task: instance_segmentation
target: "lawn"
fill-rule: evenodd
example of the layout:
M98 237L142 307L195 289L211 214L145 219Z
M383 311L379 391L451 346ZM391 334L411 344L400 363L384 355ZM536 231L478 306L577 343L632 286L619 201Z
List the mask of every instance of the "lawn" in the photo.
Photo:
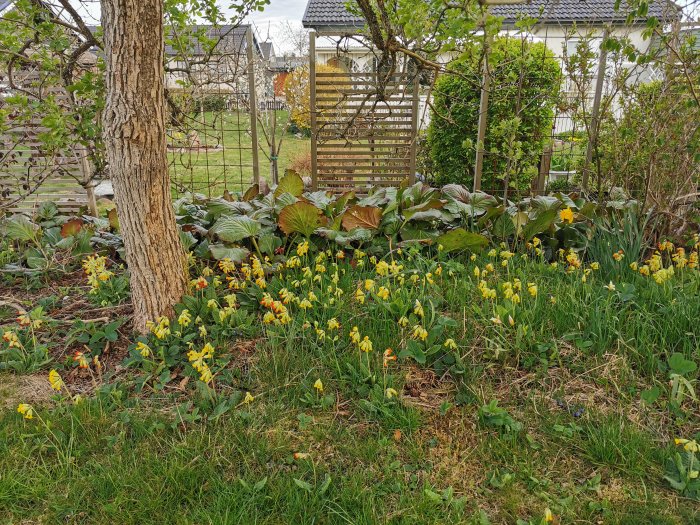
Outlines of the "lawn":
M177 149L183 144L187 144L187 132L169 131L169 150L170 170L176 194L189 190L202 193L208 196L221 196L225 190L240 191L245 189L253 182L253 160L250 131L250 115L244 112L206 112L188 119L188 126L196 133L200 146L207 146L212 149ZM280 176L291 166L295 159L310 153L310 139L298 137L291 133L287 133L283 140L278 162ZM270 171L269 149L261 125L258 125L259 161L260 178L269 182L271 178ZM278 126L282 126L287 120L287 111L277 111Z
M318 206L347 226L330 240L318 235L282 234L276 227L255 233L254 220L237 215L242 208L257 217L264 208L281 228L288 228L281 201L294 202L289 192L238 203L234 215L218 202L192 202L176 212L181 222L212 230L192 244L192 290L170 319L156 319L147 336L134 336L129 329L124 273L113 246L88 264L88 277L77 265L87 252L59 258L60 266L40 273L5 274L0 323L5 333L0 363L7 370L0 380L4 409L0 415L0 523L178 524L379 523L403 524L524 523L686 524L700 521L697 444L700 418L694 391L700 357L698 238L683 246L666 242L650 247L631 235L630 215L616 214L619 230L605 230L589 215L591 203L550 200L549 227L531 210L533 236L525 237L496 220L488 236L455 232L408 242L415 230L391 221L394 212L414 219L423 235L436 225L437 210L426 206L438 195L449 201L449 192L432 193L417 185L392 200L379 193L358 200L325 198L316 192L289 206ZM28 243L7 238L0 247L0 264L23 264ZM585 246L577 250L556 247L576 231L590 231ZM301 197L299 182L286 180L283 187ZM113 233L89 232L93 243L97 237L113 241ZM349 227L361 217L370 234ZM18 305L29 312L15 322Z

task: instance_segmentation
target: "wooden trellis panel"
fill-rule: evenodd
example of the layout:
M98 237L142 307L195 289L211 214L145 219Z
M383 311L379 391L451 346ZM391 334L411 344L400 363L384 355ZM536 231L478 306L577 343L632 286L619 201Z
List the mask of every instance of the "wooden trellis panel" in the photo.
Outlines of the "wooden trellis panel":
M415 176L416 135L418 106L418 93L416 81L405 74L398 74L388 78L382 100L377 93L378 73L353 72L345 73L316 72L313 59L315 52L311 49L311 75L312 179L315 188L339 191L346 189L368 186L397 186L404 178L413 183Z
M76 151L64 151L56 153L50 153L42 149L42 142L38 136L49 130L42 125L42 115L37 115L30 121L13 126L11 118L9 127L0 133L0 207L5 207L11 212L23 212L30 213L44 202L50 201L55 203L61 212L72 212L87 204L87 192L77 181L83 179L83 168L80 156ZM29 91L41 90L41 96L54 96L59 104L69 104L67 93L58 87L45 85L37 72L25 71L17 81L25 89ZM0 109L4 101L0 96Z

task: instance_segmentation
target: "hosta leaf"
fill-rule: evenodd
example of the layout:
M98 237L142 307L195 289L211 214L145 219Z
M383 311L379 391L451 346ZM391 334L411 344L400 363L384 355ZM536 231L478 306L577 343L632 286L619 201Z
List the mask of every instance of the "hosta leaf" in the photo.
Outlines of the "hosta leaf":
M380 208L372 206L364 206L354 205L347 210L343 215L342 220L342 226L346 231L350 231L355 228L378 229L381 222L382 215L382 211Z
M218 260L229 259L234 262L240 263L247 259L250 253L247 249L238 247L228 247L222 244L209 245L209 247L212 257Z
M300 197L304 190L304 184L303 180L299 174L292 170L287 170L286 174L280 181L273 195L277 197L283 193L288 193L296 197Z
M438 237L436 242L442 245L445 252L468 250L473 251L477 251L483 249L488 243L488 239L482 235L464 230L463 228L457 228Z
M259 222L246 216L223 216L212 226L212 231L221 239L226 242L237 242L246 238L257 235L261 231L261 226Z
M281 210L279 217L279 226L285 234L300 233L306 237L308 237L318 228L325 225L326 219L322 214L321 210L309 203L301 201L285 207Z

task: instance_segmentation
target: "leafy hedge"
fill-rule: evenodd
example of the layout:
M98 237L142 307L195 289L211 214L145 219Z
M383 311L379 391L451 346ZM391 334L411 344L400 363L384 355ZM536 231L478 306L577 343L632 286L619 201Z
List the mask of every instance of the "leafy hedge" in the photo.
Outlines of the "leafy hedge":
M543 43L529 43L513 38L499 38L494 41L489 61L492 75L485 146L486 152L481 187L494 191L502 187L507 175L510 187L520 190L526 190L537 171L540 155L551 128L561 75L557 61ZM439 78L434 89L434 108L428 132L429 151L436 170L436 184L459 183L472 186L480 98L481 68L480 64L482 48L476 46L469 57L453 63L450 67L451 72Z

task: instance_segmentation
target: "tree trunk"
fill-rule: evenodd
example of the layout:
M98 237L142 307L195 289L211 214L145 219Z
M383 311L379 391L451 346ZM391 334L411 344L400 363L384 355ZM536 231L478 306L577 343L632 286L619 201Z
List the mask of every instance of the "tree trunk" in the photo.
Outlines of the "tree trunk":
M106 155L113 184L116 204L130 275L135 329L144 333L146 321L173 313L173 307L186 292L188 280L186 258L177 229L170 190L165 133L163 0L103 0L102 5L106 66L106 105L103 118Z

